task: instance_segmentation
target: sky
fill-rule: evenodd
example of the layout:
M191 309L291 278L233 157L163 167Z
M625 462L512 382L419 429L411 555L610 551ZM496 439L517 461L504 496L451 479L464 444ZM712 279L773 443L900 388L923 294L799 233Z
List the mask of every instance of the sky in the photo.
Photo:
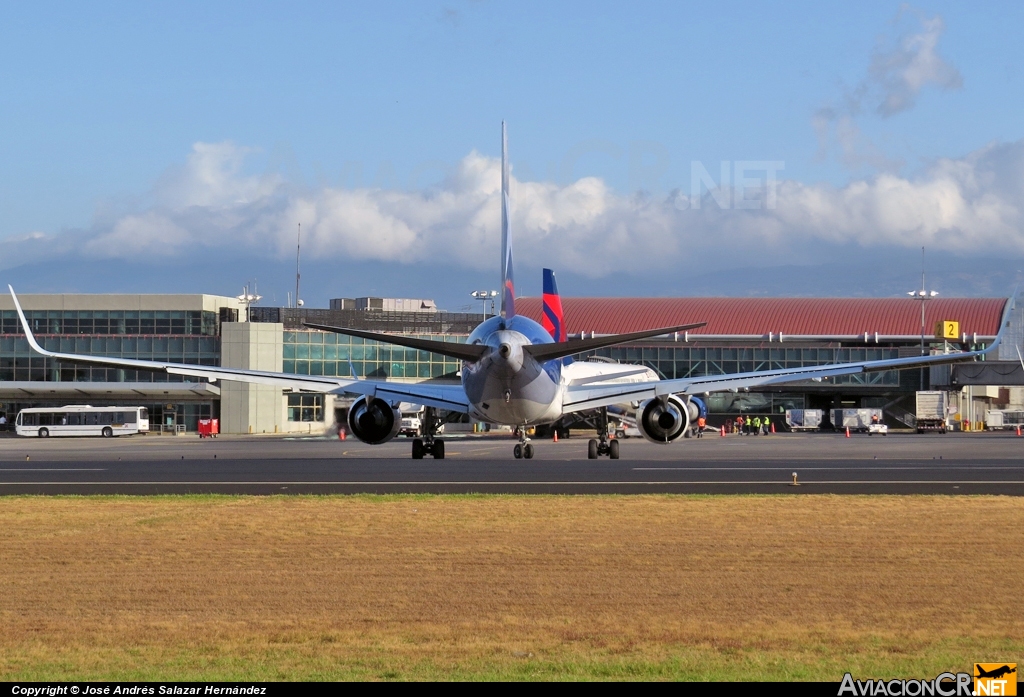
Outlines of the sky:
M468 305L470 291L498 286L500 123L507 121L513 172L512 221L520 295L538 294L542 266L556 269L564 295L894 295L920 286L923 246L928 287L949 295L1006 295L1024 273L1024 44L1018 36L1024 13L1020 3L745 3L505 3L453 0L437 3L5 3L0 45L0 279L28 292L237 292L254 281L269 303L283 304L294 286L297 231L302 224L302 296L309 306L325 306L328 298L367 295L432 297L449 310Z

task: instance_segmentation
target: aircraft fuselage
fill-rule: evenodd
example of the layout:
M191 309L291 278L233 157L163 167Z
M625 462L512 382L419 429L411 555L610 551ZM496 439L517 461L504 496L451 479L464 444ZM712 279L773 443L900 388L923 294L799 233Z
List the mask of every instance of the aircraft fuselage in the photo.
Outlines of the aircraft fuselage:
M540 324L528 318L518 315L511 318L493 317L480 324L470 336L467 343L487 345L490 350L477 362L464 362L462 370L462 384L469 401L471 418L494 424L529 425L554 422L562 415L562 402L564 387L562 380L562 360L537 361L523 350L525 346L552 342L552 338Z

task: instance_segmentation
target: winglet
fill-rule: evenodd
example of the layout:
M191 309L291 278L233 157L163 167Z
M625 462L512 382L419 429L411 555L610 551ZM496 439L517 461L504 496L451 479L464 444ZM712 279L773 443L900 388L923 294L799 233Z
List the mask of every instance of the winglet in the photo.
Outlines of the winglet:
M984 355L990 353L1000 345L1005 334L1005 332L1010 323L1010 319L1011 313L1016 304L1019 289L1019 285L1014 288L1012 295L1006 301L1000 322L1000 326L994 341L987 347L978 353Z
M500 312L504 318L509 319L515 315L514 299L515 295L512 251L510 229L510 199L509 194L510 174L507 150L507 140L506 125L503 120L502 125L501 199L502 245L502 278L502 296Z
M46 356L53 356L55 354L42 348L37 342L30 328L19 301L12 286L9 283L8 287L12 297L18 315L30 347L36 352Z

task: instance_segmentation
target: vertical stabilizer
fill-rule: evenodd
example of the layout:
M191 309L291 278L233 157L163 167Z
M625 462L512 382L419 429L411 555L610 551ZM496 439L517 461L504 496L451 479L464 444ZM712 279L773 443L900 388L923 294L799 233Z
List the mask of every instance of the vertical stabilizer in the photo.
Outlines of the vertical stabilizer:
M543 271L543 308L542 325L552 337L555 342L565 342L567 337L561 301L558 292L554 272L546 267Z
M514 301L515 295L510 227L510 200L509 193L510 175L507 148L507 140L506 125L503 120L502 129L501 195L502 206L501 210L502 218L502 286L501 315L506 318L512 318L515 314Z

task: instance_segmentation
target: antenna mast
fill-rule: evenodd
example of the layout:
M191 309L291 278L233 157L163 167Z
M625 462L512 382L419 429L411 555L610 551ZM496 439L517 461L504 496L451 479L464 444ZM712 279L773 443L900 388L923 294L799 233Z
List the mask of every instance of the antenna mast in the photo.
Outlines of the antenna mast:
M296 276L295 305L296 308L301 305L299 292L300 280L300 261L301 239L301 223L298 224L297 243L296 270Z

